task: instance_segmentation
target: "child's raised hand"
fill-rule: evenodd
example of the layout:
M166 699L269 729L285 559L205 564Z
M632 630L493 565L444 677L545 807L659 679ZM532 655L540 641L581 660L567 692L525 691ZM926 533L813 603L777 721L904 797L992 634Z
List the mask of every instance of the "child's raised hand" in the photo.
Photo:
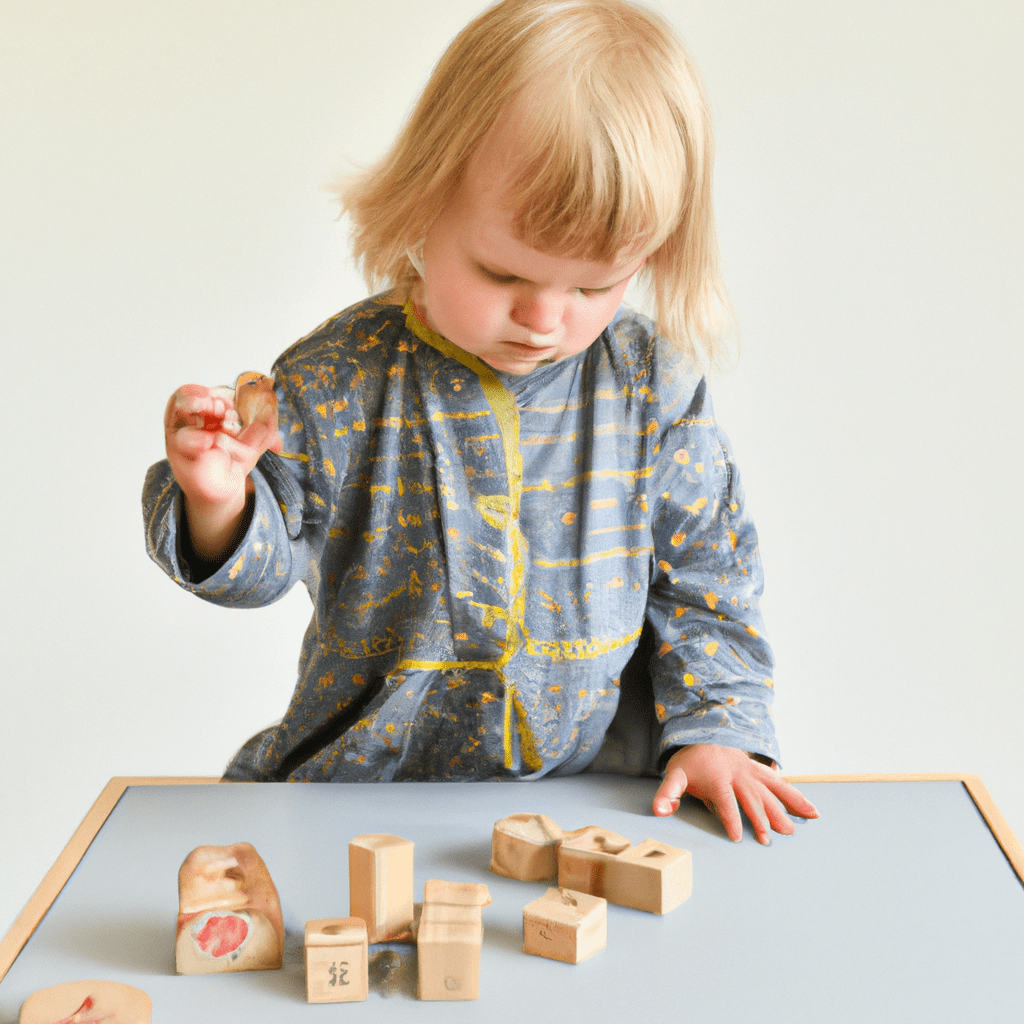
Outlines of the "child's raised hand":
M168 460L185 497L187 519L194 550L203 557L213 558L222 553L234 535L245 508L248 476L263 453L282 450L282 440L277 428L277 410L270 379L247 374L239 378L239 386L246 386L246 400L239 415L232 390L192 384L181 387L171 397L165 411L165 440Z
M653 809L657 816L671 815L678 809L682 795L687 792L703 801L720 819L729 838L736 843L742 839L741 808L751 822L758 841L763 844L770 843L770 830L789 835L796 829L786 812L805 818L818 818L818 811L800 792L783 778L777 768L772 768L752 759L742 750L718 746L698 744L682 748L671 757L666 766L663 781L654 798Z

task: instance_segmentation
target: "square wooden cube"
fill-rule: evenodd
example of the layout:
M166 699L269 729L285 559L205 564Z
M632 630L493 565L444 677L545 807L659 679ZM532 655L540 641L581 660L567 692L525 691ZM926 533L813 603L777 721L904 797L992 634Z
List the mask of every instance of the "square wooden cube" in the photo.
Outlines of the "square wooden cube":
M607 946L607 902L604 898L562 888L549 888L544 895L526 906L523 913L524 929L523 952L568 963L577 964Z
M511 815L495 823L492 834L492 851L490 870L497 874L525 881L554 880L557 876L557 848L563 837L563 831L552 819L542 814L521 813Z
M388 834L367 834L355 837L349 844L349 873L350 915L366 921L370 944L388 941L410 930L413 918L413 842Z
M673 847L653 839L648 839L638 845L630 847L616 855L606 886L606 896L611 902L657 914L665 914L682 904L692 894L692 856L689 850Z
M589 826L566 835L558 849L558 886L562 888L607 898L616 903L606 891L609 872L618 854L630 846L629 840L608 830L594 826Z
M321 919L307 922L305 928L305 948L307 1003L319 1003L358 1001L365 1000L368 995L368 945L366 924L361 918L343 918Z

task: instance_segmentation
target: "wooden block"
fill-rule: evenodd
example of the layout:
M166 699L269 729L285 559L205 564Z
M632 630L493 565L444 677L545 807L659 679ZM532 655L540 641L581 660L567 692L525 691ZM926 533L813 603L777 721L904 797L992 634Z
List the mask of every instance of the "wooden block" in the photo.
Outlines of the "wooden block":
M234 405L243 429L254 421L259 420L276 425L277 401L274 389L274 378L250 371L242 374L237 378L234 391Z
M479 994L479 971L482 940L482 908L492 903L487 886L479 883L457 883L433 879L425 883L424 900L417 932L417 946L419 998L425 1000L476 1000Z
M558 887L607 898L605 880L610 864L614 863L615 855L628 848L630 844L628 840L608 830L594 826L589 826L566 835L558 849Z
M544 895L526 906L523 913L524 931L523 952L568 963L577 964L607 946L607 902L604 898L562 888L549 888Z
M424 889L424 905L445 904L449 905L482 908L491 904L491 900L487 886L479 883L457 883L433 879L426 881Z
M476 1000L479 995L479 972L482 941L482 925L479 918L480 910L479 906L462 906L424 903L417 939L419 998L423 1000Z
M536 881L554 879L558 874L557 849L563 837L563 831L552 819L542 814L521 813L511 815L494 824L492 836L492 850L490 870L496 874L525 881Z
M152 1004L148 995L137 988L113 981L94 980L65 983L37 991L22 1004L18 1024L89 1024L101 1021L105 1024L151 1024Z
M284 943L283 919L277 891L264 862L249 843L239 843L231 846L201 846L191 852L178 871L179 907L175 953L177 971L183 975L281 968Z
M666 914L686 901L692 893L692 856L690 851L673 847L653 839L648 839L619 853L609 877L612 895L607 897L611 902L657 914Z
M389 834L367 834L355 837L349 844L349 875L350 915L364 920L367 926L369 943L381 943L403 936L409 932L413 919L413 842Z
M606 898L609 902L657 914L667 913L689 898L692 891L692 858L690 852L650 839L634 847L621 837L600 828L588 827L566 838L559 848L559 886Z
M365 922L358 917L319 919L305 924L305 954L307 1003L321 1003L360 1001L368 998L368 934Z

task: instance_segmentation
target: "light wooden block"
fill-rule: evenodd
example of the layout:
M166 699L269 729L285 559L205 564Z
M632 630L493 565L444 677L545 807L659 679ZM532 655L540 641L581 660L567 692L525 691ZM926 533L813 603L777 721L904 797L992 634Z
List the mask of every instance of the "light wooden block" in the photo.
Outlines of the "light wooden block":
M305 955L307 1003L328 1003L366 1000L368 993L368 934L365 922L359 917L320 919L305 924Z
M659 914L667 913L690 897L692 890L692 858L690 852L652 839L633 847L620 836L595 827L589 827L572 834L561 843L558 854L560 887L577 890L607 899L611 903Z
M611 902L656 914L668 913L686 901L692 893L692 856L690 851L674 847L653 839L648 839L638 845L630 847L617 855L609 877L612 895L607 897Z
M537 881L553 879L558 875L557 848L563 837L563 831L552 819L542 814L520 813L511 815L495 823L492 834L492 851L490 870L496 874L525 881Z
M151 1024L152 1004L147 993L128 985L112 981L92 980L65 983L37 991L22 1004L18 1024L69 1024L80 1021L84 1024L101 1021L105 1024Z
M476 1000L479 995L479 972L482 941L482 928L479 906L430 905L425 903L419 925L417 945L419 996L420 1000Z
M545 895L527 905L523 912L524 934L523 952L568 963L577 964L607 946L607 902L604 898L562 888L549 888Z
M281 968L285 935L278 893L266 866L251 844L239 843L231 846L201 846L191 852L178 871L179 907L175 956L177 973L190 975Z
M558 886L563 888L608 898L605 892L605 877L616 854L630 846L629 840L608 830L595 826L588 826L566 835L558 849Z
M419 998L425 1000L476 1000L479 995L479 972L482 941L482 908L491 902L487 886L482 884L448 882L436 879L425 882L424 900L417 931L417 946Z
M349 844L349 875L350 915L364 920L367 926L369 943L381 943L405 936L410 930L413 919L413 842L388 834L366 834L355 837Z

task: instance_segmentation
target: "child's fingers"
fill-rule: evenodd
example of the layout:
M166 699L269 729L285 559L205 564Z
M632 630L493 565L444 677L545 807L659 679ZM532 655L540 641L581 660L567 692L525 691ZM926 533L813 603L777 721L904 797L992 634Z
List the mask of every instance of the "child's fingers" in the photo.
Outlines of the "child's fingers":
M721 822L729 840L739 843L742 839L742 821L736 796L732 787L726 786L724 790L719 791L712 797L704 799L705 804L710 806Z
M805 818L816 818L819 816L817 808L797 789L776 773L764 783L770 791L775 795L789 813Z
M652 808L655 814L659 816L667 816L673 814L679 807L682 795L686 790L688 783L687 775L681 767L672 767L666 772L665 776L654 797Z

